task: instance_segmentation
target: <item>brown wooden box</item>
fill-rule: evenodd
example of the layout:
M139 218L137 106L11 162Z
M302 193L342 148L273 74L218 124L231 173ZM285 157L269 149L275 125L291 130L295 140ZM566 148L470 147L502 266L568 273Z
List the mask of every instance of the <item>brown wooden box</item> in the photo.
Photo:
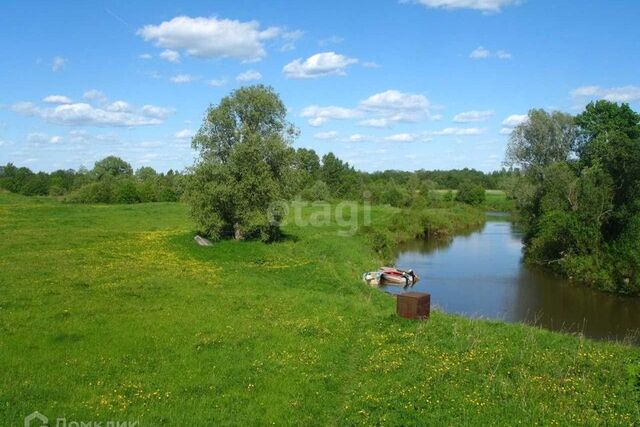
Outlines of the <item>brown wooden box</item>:
M409 292L397 295L397 314L401 317L418 320L427 320L430 314L430 294L417 292Z

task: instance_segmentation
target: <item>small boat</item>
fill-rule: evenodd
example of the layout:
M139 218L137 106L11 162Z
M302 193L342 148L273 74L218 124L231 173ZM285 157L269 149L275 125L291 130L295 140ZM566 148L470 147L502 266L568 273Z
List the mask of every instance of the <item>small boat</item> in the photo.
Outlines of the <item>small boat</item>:
M405 287L412 286L419 281L419 277L411 270L401 270L396 268L390 267L383 267L380 269L381 277L381 284L388 285L397 285Z
M406 271L391 267L381 267L379 271L375 272L367 272L363 274L362 279L371 286L377 286L392 285L405 287L412 286L420 279L411 269Z
M380 286L381 282L381 273L379 272L365 272L362 277L362 278L364 282L371 286Z

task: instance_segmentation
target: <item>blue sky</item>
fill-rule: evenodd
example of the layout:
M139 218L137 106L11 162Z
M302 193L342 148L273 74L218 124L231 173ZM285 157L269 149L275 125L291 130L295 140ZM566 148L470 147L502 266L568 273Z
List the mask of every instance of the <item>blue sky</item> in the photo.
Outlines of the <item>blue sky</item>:
M289 117L302 131L294 146L313 148L320 154L332 151L361 170L474 168L488 171L500 168L509 132L530 108L544 108L576 113L592 98L629 102L636 111L640 109L639 1L633 0L602 1L490 0L406 0L296 2L276 1L160 1L2 1L0 13L0 163L13 162L39 171L89 166L106 155L117 154L137 167L149 165L163 171L191 166L194 157L189 138L199 128L205 109L235 88L256 82L271 85L278 91L289 109Z

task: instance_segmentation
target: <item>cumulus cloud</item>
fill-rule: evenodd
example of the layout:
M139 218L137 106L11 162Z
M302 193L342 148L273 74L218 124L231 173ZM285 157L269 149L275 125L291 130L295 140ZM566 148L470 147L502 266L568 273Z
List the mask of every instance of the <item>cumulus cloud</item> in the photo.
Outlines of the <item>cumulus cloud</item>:
M169 62L176 63L180 63L180 53L177 51L169 49L166 49L159 54L160 58L161 58Z
M296 30L295 31L285 32L283 33L282 38L284 42L280 49L282 52L293 51L296 47L296 41L304 35L304 31Z
M468 9L477 10L486 13L497 13L501 12L502 8L507 6L520 4L520 0L404 0L401 2L409 2L423 5L429 8L438 8L451 10L462 9Z
M138 57L141 59L147 60L152 59L152 55L148 53L143 53L145 54L140 54Z
M417 139L417 135L409 133L398 133L400 134L396 134L388 136L384 138L385 141L396 142L412 142L416 140Z
M490 58L494 57L498 59L505 60L511 59L512 55L508 52L503 50L499 50L495 52L493 52L481 46L472 51L469 55L469 58L477 60Z
M197 78L195 76L188 74L180 74L170 77L170 81L174 83L179 84L189 83L195 81Z
M90 89L92 90L85 91L83 95L83 98L87 99L87 100L99 102L105 102L107 98L106 97L104 93L100 91L95 89Z
M513 128L527 121L528 119L528 115L526 114L521 115L515 114L509 116L502 121L502 125L505 127L509 128Z
M366 141L371 139L370 137L360 134L353 134L349 136L348 140L351 142L361 142Z
M119 100L110 104L104 108L108 111L115 112L127 112L132 110L132 108L130 104L125 101Z
M241 82L245 82L256 81L262 79L262 74L257 71L253 70L249 70L247 71L239 74L236 78L237 81Z
M509 116L502 121L502 127L499 133L505 135L510 135L514 128L521 124L526 122L529 119L527 114L520 115L518 114L514 114Z
M223 86L227 84L227 80L225 79L211 79L213 80L209 80L206 82L208 86L215 87L219 87Z
M65 67L67 63L67 59L60 56L57 56L52 59L51 67L52 65L52 71L55 72L61 71Z
M398 122L414 122L430 117L430 102L424 95L411 93L405 93L395 90L389 90L372 95L365 100L361 101L358 108L375 116L358 122L361 125L375 127L387 127Z
M337 131L328 131L326 132L320 132L315 134L313 138L324 140L331 139L335 139L333 138L337 137L338 133Z
M453 121L457 123L480 122L485 121L489 119L494 116L495 112L492 110L480 110L482 111L475 110L464 112L455 115Z
M576 88L571 93L572 98L597 98L604 99L611 102L626 103L632 102L640 100L640 87L631 85L621 87L603 88L599 86L584 86Z
M308 122L311 126L319 126L332 119L342 120L354 118L360 116L361 112L357 110L334 106L321 107L316 105L312 105L303 109L300 115L309 119Z
M194 130L188 129L181 129L183 130L177 131L173 136L177 139L188 139L192 138L195 134Z
M60 95L50 95L42 99L43 102L51 104L68 104L72 103L72 100L66 96Z
M39 144L44 143L55 144L60 143L63 139L62 137L57 135L51 136L47 134L39 132L35 132L27 134L27 142L34 144Z
M331 51L332 52L322 52L311 56L304 60L299 58L287 64L283 68L283 72L287 78L298 79L309 79L333 75L346 75L346 68L350 65L357 63L357 59L348 57Z
M452 135L457 136L464 136L479 135L484 133L487 130L483 128L465 128L453 127L449 127L444 129L436 131L430 131L426 133L430 135L443 136L448 136Z
M179 16L156 25L147 25L138 30L137 34L145 40L153 43L159 47L176 51L183 51L191 56L201 58L233 58L245 61L256 61L266 57L264 42L279 37L289 41L299 35L295 32L288 32L278 27L271 27L263 29L257 21L249 21L245 22L214 17L197 17Z
M124 101L116 101L108 105L97 106L84 102L60 103L54 106L40 106L30 102L22 101L11 106L12 110L21 115L39 117L50 123L69 125L105 127L129 127L161 124L173 111L167 108L150 105L146 105L141 108L137 108ZM102 100L107 98L100 97L96 99ZM53 143L60 141L49 141Z
M359 103L356 108L347 108L335 106L322 107L317 105L308 106L301 111L300 115L308 119L308 123L312 126L319 126L331 120L340 120L362 118L358 123L359 125L379 128L391 126L399 122L415 122L426 119L439 119L441 116L432 116L430 112L430 102L423 94L406 93L395 90L388 90L370 96Z

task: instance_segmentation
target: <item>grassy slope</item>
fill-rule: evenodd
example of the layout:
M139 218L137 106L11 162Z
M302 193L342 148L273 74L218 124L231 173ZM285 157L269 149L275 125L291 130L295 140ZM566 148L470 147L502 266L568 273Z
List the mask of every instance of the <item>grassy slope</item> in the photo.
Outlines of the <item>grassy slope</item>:
M361 237L339 237L335 226L320 228L287 226L288 240L270 245L253 242L222 242L206 249L194 245L185 207L179 204L153 204L130 206L80 206L0 194L0 419L4 424L21 425L23 417L36 409L49 416L77 420L140 420L140 425L241 424L436 424L591 423L627 424L640 421L638 394L629 384L626 366L639 360L639 350L612 343L595 342L524 326L466 319L437 312L424 324L396 318L393 298L359 282L360 272L375 267L375 257ZM377 207L372 214L379 221L388 220L391 210Z

